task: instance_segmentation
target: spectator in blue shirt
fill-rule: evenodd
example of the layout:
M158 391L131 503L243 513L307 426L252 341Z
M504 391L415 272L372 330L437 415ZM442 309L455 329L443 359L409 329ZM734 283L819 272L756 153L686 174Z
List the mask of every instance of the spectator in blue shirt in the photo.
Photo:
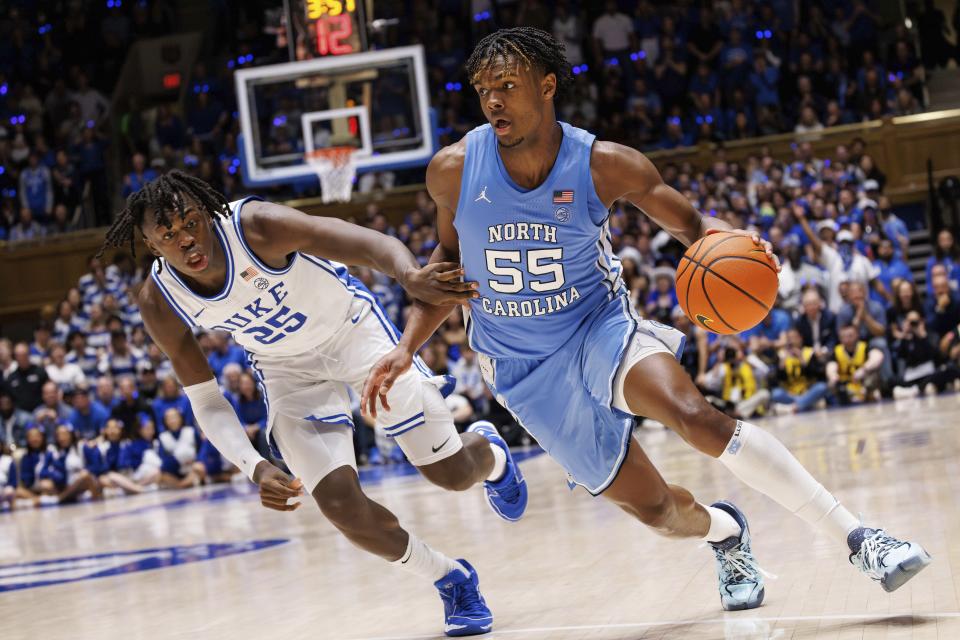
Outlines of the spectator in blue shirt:
M103 375L97 379L96 383L94 403L97 404L109 414L118 402L114 379L108 375Z
M232 343L228 333L216 331L210 334L212 348L208 356L208 361L214 374L220 380L225 365L232 362L237 364L243 369L247 369L247 359L244 350L239 346Z
M98 377L99 373L98 364L99 360L96 349L88 346L85 334L78 330L74 330L68 335L67 344L70 348L66 358L66 362L77 364L87 378L92 379Z
M880 219L884 235L893 242L895 256L899 258L906 259L909 254L909 231L904 221L895 214L890 206L889 200L884 196L879 197L879 205Z
M235 394L228 394L228 398L233 405L251 441L263 457L268 457L269 449L266 439L266 428L268 415L266 405L259 388L251 375L246 372L240 375L239 392Z
M859 339L868 343L870 349L877 349L883 353L884 359L881 369L881 379L885 382L892 382L894 377L893 364L889 344L886 339L886 311L882 304L868 298L866 285L859 281L849 281L847 285L846 303L842 305L837 314L837 329L850 325L857 330Z
M25 436L26 450L25 454L21 457L19 465L19 481L18 496L25 498L36 498L40 492L40 475L44 467L49 466L52 453L48 445L47 437L42 428L32 425L27 428Z
M110 331L110 345L108 350L103 356L99 365L100 373L107 373L116 378L123 376L131 376L136 375L138 363L146 358L143 353L131 348L128 343L126 334L122 329Z
M20 447L24 447L27 428L32 423L32 417L30 413L16 407L12 395L0 384L0 441Z
M96 224L105 226L110 222L109 199L106 172L106 164L105 151L108 143L101 138L94 128L94 124L91 120L83 129L80 142L72 148L72 153L76 159L77 169L79 182L77 187L82 191L89 184L94 207Z
M63 504L77 501L88 490L94 500L102 497L100 485L97 479L101 472L102 460L99 449L94 445L80 442L72 426L66 422L57 426L55 434L55 445L40 472L39 486L41 495L41 503Z
M741 338L745 343L750 345L750 352L757 353L786 347L787 331L792 327L792 321L789 313L781 308L774 308L759 324L745 332L741 333Z
M72 401L73 409L69 416L68 420L75 428L80 437L87 440L96 439L109 417L109 412L100 403L92 401L89 387L85 384L76 388Z
M182 121L172 110L169 106L162 105L158 107L155 128L155 138L157 143L160 148L168 147L174 150L183 150L186 146L186 132Z
M20 173L20 197L22 206L30 209L35 219L42 224L47 224L52 213L54 202L52 182L50 171L46 166L40 163L40 159L35 151L29 155L28 164Z
M778 108L780 104L778 88L779 70L775 67L768 64L766 58L760 54L756 54L754 58L753 71L750 75L749 81L754 90L755 100L758 107L769 107Z
M927 296L933 295L933 268L941 264L944 268L951 287L955 292L960 286L960 250L957 246L952 232L946 228L939 232L933 255L927 260L926 268Z
M913 282L913 275L908 265L895 254L895 249L892 240L885 238L880 241L877 250L877 258L874 262L880 269L877 278L882 285L884 290L883 296L887 301L888 305L893 303L895 293L894 280L905 280Z
M164 415L169 408L175 408L179 410L188 424L196 424L189 401L183 393L174 375L168 375L161 380L157 396L151 403L156 424L162 425Z
M132 193L139 190L148 182L152 181L158 177L156 171L146 166L146 159L144 155L140 153L135 153L132 158L132 170L124 178L124 183L122 193L123 197L127 197Z

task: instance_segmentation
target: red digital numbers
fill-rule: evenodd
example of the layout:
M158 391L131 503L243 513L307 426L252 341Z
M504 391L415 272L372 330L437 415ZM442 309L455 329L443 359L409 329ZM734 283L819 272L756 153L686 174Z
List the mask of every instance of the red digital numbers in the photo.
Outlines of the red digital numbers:
M348 41L353 34L353 25L350 13L343 12L337 15L325 15L316 20L317 50L320 55L340 55L354 52L354 48Z

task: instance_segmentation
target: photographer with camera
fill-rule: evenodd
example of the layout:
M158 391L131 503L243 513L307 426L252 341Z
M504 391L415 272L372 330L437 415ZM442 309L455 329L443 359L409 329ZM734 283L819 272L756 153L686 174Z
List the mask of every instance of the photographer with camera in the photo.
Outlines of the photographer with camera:
M724 409L738 419L747 419L769 406L770 390L760 387L759 383L767 377L769 369L757 356L746 356L741 342L734 338L729 338L720 352L720 358L716 365L704 376L705 387L718 394Z
M827 396L829 390L827 384L823 382L825 365L830 353L825 346L815 347L804 346L803 337L798 329L792 327L786 334L787 344L779 353L779 365L777 374L778 386L772 390L772 399L778 414L785 414L801 412L814 408L819 401Z
M941 368L937 363L937 350L921 315L916 311L910 311L901 328L901 337L896 344L896 352L903 365L903 370L894 389L894 397L909 397L924 393L929 385L933 385L939 394L952 382L960 377L960 371L953 363Z

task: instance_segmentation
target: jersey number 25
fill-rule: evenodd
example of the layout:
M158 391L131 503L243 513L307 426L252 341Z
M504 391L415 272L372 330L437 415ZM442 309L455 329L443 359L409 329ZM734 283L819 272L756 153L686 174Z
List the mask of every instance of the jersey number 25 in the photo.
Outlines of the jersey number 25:
M306 320L306 316L298 312L289 315L291 310L287 306L283 306L274 314L265 320L267 326L256 326L245 329L243 333L252 334L259 343L267 345L272 344L284 338L289 334L295 332L301 328Z

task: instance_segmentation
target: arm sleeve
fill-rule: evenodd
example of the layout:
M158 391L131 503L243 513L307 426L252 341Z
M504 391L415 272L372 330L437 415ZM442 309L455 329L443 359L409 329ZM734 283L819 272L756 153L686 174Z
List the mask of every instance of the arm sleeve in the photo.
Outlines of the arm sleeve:
M222 395L215 379L211 379L205 382L183 388L191 405L199 427L214 446L249 478L253 481L253 473L258 463L264 460L253 447L232 406Z

